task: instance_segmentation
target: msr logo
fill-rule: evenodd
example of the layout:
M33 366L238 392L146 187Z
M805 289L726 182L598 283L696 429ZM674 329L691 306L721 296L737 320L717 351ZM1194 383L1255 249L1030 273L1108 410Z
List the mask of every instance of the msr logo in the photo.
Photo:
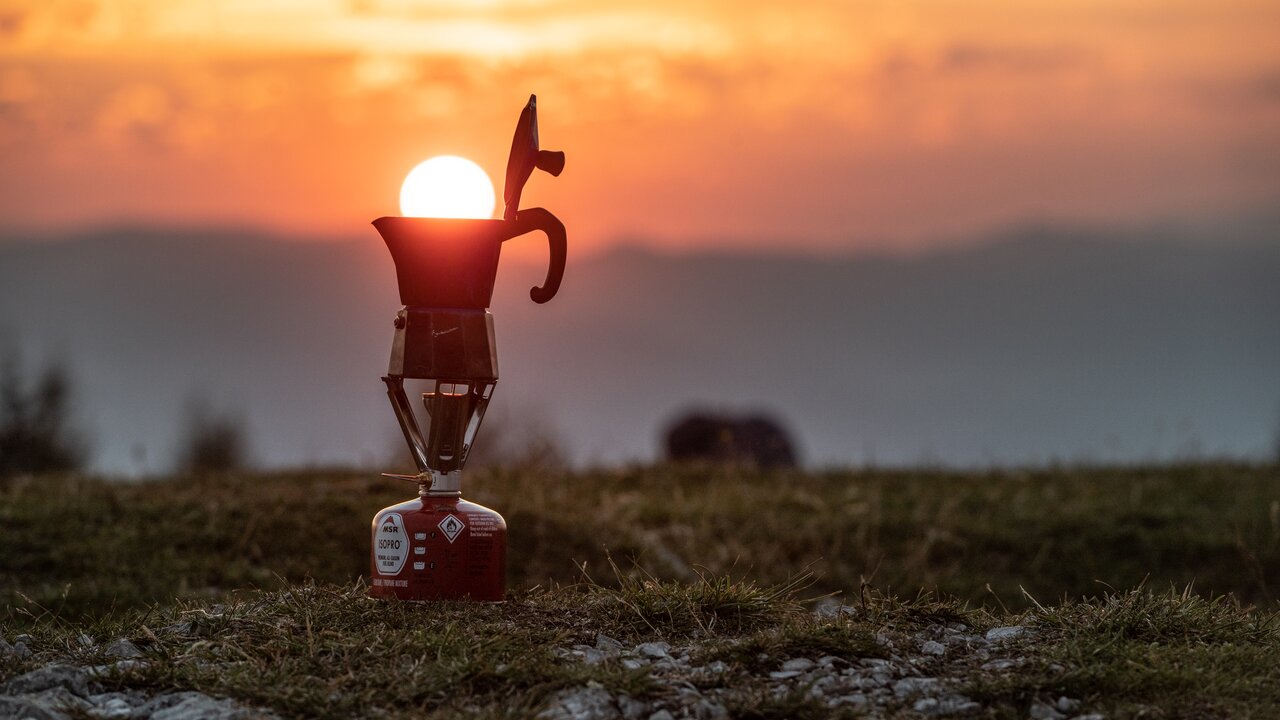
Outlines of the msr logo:
M451 514L440 521L438 527L446 536L451 544L465 527L462 521Z

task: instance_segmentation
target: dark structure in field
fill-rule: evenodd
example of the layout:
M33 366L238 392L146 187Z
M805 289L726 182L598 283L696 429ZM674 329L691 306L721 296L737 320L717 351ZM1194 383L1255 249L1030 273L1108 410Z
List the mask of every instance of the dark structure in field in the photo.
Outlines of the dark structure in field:
M667 460L674 462L710 462L724 464L751 464L763 468L794 468L797 463L795 447L789 435L775 419L758 415L739 417L715 413L695 412L684 415L669 426L665 433L664 442Z

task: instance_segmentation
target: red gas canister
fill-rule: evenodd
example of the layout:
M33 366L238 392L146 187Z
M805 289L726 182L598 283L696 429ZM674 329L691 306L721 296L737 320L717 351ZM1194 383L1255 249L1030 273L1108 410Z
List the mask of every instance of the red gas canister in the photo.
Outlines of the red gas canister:
M371 596L407 600L464 600L495 602L503 600L505 587L506 524L500 514L486 507L458 498L425 496L383 509L375 517L372 524Z

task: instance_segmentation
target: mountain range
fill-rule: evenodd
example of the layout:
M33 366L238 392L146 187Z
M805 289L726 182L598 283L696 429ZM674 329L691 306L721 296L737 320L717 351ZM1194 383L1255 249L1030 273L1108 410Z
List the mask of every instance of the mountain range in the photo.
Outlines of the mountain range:
M1261 217L1220 226L1159 226L1113 230L1030 225L927 254L827 256L717 252L670 254L628 247L571 256L560 296L536 307L526 293L545 273L538 256L504 257L494 299L501 379L479 449L548 439L577 464L643 461L660 457L662 428L688 409L770 413L792 432L807 465L1019 465L1055 462L1139 462L1210 456L1270 458L1280 437L1280 217ZM114 228L49 237L0 240L0 343L19 353L28 371L59 361L72 375L77 427L91 440L93 469L121 476L164 472L183 431L184 409L199 401L242 420L261 466L396 463L398 435L379 377L385 372L397 299L391 260L374 230L348 241L307 241L233 229Z

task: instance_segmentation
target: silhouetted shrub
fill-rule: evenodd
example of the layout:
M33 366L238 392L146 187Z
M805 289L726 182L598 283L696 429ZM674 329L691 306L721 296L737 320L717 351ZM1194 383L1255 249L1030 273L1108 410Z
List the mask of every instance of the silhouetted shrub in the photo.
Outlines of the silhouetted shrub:
M797 463L796 451L789 435L776 420L763 416L735 417L717 413L694 412L684 415L666 429L664 438L667 460L675 462L698 461L731 464L750 464L765 468L781 468L794 467Z
M202 473L228 472L244 468L247 464L248 452L247 436L242 419L231 414L215 414L204 401L196 400L188 405L185 432L179 448L177 466L180 471Z
M71 429L70 414L71 383L65 370L59 365L48 366L29 390L21 376L18 357L12 353L4 361L0 371L0 477L24 473L64 472L79 469L84 461L85 453L79 438Z

